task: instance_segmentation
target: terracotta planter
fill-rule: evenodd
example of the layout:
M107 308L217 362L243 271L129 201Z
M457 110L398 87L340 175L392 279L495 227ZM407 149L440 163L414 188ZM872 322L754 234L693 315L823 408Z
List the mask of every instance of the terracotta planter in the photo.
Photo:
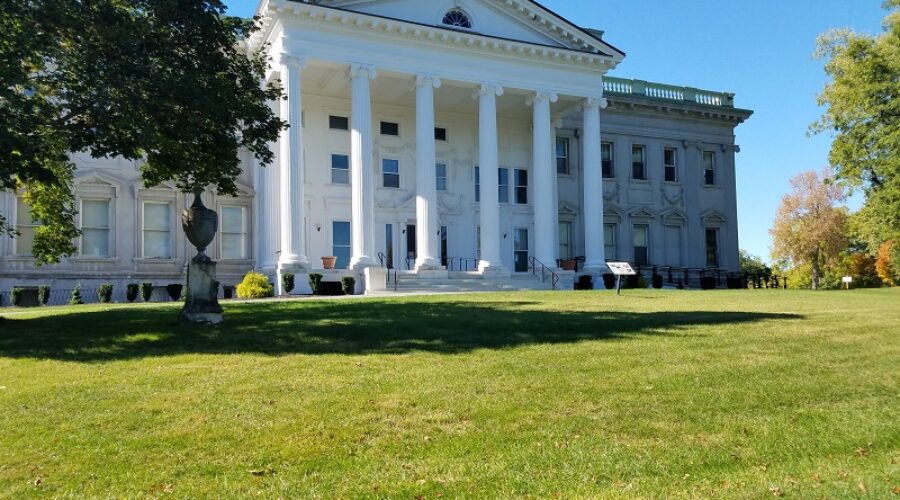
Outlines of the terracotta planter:
M323 268L327 270L330 270L335 268L337 257L333 256L329 256L325 257L321 257Z
M577 263L575 259L561 259L560 262L560 266L562 270L567 271L575 271Z

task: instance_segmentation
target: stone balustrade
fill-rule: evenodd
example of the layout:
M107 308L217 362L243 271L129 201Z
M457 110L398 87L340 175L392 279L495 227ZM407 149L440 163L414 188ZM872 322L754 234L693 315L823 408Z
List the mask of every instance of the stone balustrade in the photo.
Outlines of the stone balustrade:
M690 87L682 87L637 80L622 79L613 77L605 77L603 83L604 93L611 95L639 96L676 102L688 102L711 106L734 107L734 93L708 91Z

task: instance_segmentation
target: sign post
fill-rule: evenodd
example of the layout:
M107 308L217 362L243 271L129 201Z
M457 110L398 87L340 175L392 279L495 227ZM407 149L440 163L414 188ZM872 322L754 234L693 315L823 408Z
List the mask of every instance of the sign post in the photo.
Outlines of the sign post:
M850 276L846 276L842 278L842 282L847 290L849 290L850 286L854 279Z
M606 265L616 277L616 285L617 295L621 295L621 282L622 276L632 276L637 274L630 265L628 262L607 262Z

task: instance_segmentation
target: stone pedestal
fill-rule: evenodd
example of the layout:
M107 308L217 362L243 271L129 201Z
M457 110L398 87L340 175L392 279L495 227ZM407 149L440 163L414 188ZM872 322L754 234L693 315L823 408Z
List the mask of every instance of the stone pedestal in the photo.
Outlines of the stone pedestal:
M195 258L189 264L188 269L186 303L179 317L182 324L193 325L215 325L223 322L223 311L219 304L217 299L219 283L215 278L216 274L216 263L207 259L199 259Z

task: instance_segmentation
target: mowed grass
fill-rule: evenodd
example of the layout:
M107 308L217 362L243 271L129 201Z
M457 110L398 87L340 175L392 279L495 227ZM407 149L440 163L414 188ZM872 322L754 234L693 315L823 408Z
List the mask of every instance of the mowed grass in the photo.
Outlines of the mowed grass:
M109 497L425 498L598 497L900 497L900 290L821 292L748 290L705 292L626 291L621 298L609 292L488 294L414 298L249 303L226 305L227 324L197 331L177 327L175 305L100 306L0 312L0 421L0 496Z

